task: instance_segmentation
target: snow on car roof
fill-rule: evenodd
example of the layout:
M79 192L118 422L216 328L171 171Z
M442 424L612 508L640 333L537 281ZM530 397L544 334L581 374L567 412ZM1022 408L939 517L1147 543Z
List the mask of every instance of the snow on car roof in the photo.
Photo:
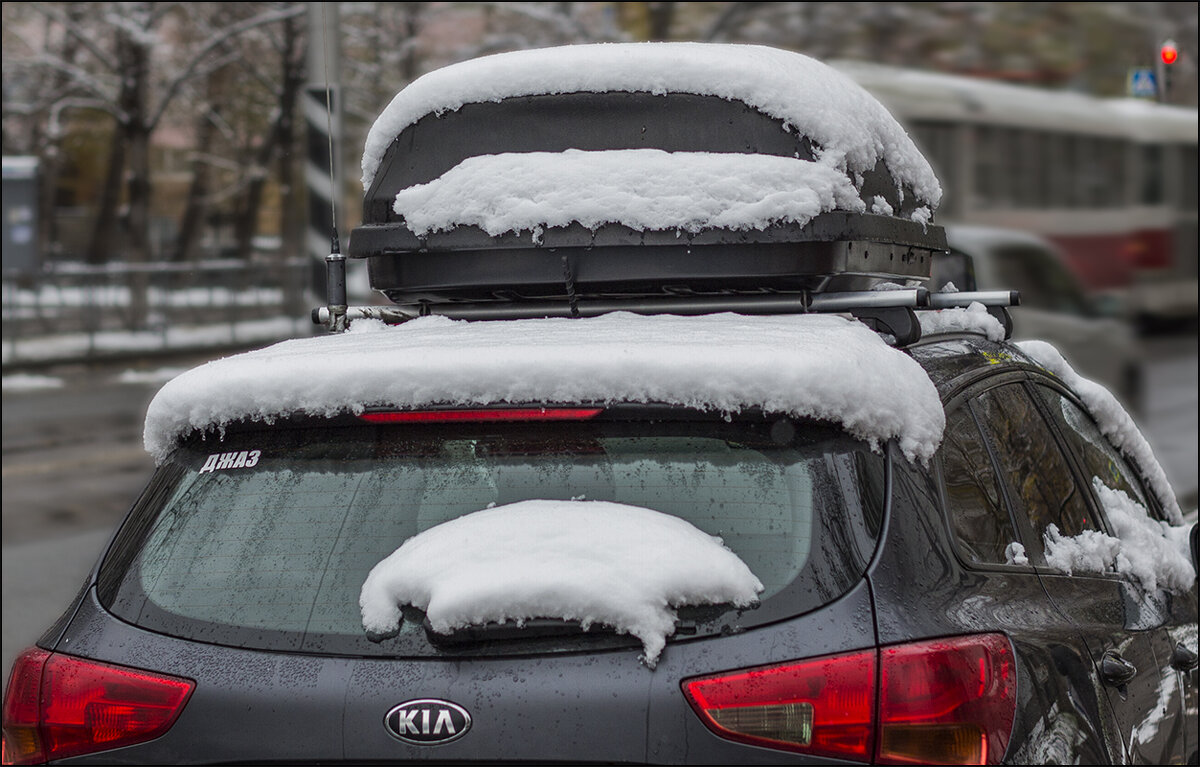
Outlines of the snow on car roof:
M708 153L670 153L655 149L513 153L469 158L434 181L400 190L393 207L415 234L423 235L464 225L476 225L493 236L530 229L536 234L544 227L567 226L575 221L592 230L606 223L618 223L636 230L680 230L695 233L705 228L760 229L774 223L793 222L802 226L820 213L835 210L866 211L866 206L845 174L811 161L779 156Z
M755 408L832 421L874 446L894 438L909 459L928 460L940 443L945 417L935 388L923 369L904 352L891 348L862 323L833 315L753 316L722 314L691 317L615 313L593 318L464 322L431 315L392 327L377 321L357 320L347 333L291 341L207 363L172 380L160 390L148 407L144 436L145 449L161 463L184 434L243 420L269 421L290 414L329 415L360 412L369 407L410 408L515 403L661 403L726 412Z
M672 515L626 504L597 501L531 500L483 510L436 525L411 538L371 570L361 590L360 605L365 630L378 635L395 631L403 617L399 605L411 604L425 612L434 631L444 634L470 626L549 617L579 621L585 630L593 624L604 624L643 640L645 664L653 669L677 618L674 607L730 603L742 607L753 604L764 585L721 540Z
M627 43L582 45L511 52L466 61L424 75L400 91L375 121L367 137L362 162L364 188L369 188L388 147L401 130L427 115L454 111L469 103L497 102L510 97L589 92L679 93L718 97L745 103L778 120L815 142L818 162L848 174L871 170L881 158L898 182L910 185L916 196L933 208L940 199L941 189L931 167L899 124L877 100L849 78L815 60L797 53L761 46L693 43Z

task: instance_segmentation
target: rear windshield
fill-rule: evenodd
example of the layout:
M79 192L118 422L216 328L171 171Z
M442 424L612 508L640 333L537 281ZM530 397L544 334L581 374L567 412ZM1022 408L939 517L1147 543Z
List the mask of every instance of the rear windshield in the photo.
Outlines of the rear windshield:
M192 439L161 467L123 529L100 574L101 601L119 617L154 631L235 646L340 654L402 656L579 649L579 642L622 644L630 640L603 632L470 643L449 648L430 640L415 609L407 610L399 634L381 640L364 634L358 598L368 571L411 537L441 523L488 507L535 499L608 501L666 512L722 539L766 586L757 608L681 610L678 640L763 623L804 612L840 596L857 581L871 555L882 515L884 458L827 426L781 418L619 418L606 413L601 419L583 422L324 426L241 431Z

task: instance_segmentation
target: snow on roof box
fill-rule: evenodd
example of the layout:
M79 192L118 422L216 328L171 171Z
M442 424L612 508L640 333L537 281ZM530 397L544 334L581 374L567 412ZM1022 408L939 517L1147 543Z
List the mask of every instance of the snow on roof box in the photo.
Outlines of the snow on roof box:
M454 290L445 273L464 274L462 262L452 271L430 254L487 252L490 258L529 258L528 252L553 248L601 249L631 261L647 261L645 247L657 245L655 260L673 247L788 245L793 261L783 272L792 275L813 270L796 265L797 243L863 240L936 250L945 246L940 229L928 226L942 191L927 162L888 111L851 79L804 55L758 46L681 43L583 45L508 53L468 61L426 74L399 93L372 126L363 155L364 223L351 235L350 256L371 259L372 284L399 302ZM492 274L506 291L553 272L559 282L564 268L557 257L539 272ZM674 266L638 278L648 285L669 275L692 288L690 275ZM600 290L629 290L636 287L610 275L595 281ZM773 268L752 287L772 286ZM890 279L921 276L890 270ZM585 290L590 277L574 275ZM834 225L822 220L836 212Z

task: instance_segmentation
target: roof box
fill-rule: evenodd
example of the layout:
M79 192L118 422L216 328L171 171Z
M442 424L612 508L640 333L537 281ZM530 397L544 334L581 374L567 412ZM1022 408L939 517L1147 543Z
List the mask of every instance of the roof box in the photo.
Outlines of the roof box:
M370 130L363 159L364 221L351 235L349 256L368 260L371 285L400 304L669 294L862 289L878 282L928 278L931 252L945 249L944 233L929 222L942 192L927 162L887 111L859 86L834 70L802 55L760 46L651 43L571 46L496 55L454 65L423 76L399 93Z

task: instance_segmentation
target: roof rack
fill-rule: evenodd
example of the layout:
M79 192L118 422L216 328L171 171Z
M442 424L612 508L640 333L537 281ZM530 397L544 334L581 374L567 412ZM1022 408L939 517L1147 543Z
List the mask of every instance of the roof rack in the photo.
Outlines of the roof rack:
M403 306L379 306L349 307L345 313L345 320L372 319L396 325L419 317L435 315L464 320L501 320L547 318L582 318L623 311L639 314L699 315L726 312L754 315L833 313L849 314L880 333L892 336L896 346L908 346L921 339L921 327L915 311L966 307L978 302L1002 323L1006 338L1012 335L1012 321L1006 307L1019 305L1019 293L1015 291L991 291L936 293L919 287L871 291L774 293L577 299L573 301L505 301L422 303ZM328 307L319 307L312 312L313 323L329 326L334 316Z

